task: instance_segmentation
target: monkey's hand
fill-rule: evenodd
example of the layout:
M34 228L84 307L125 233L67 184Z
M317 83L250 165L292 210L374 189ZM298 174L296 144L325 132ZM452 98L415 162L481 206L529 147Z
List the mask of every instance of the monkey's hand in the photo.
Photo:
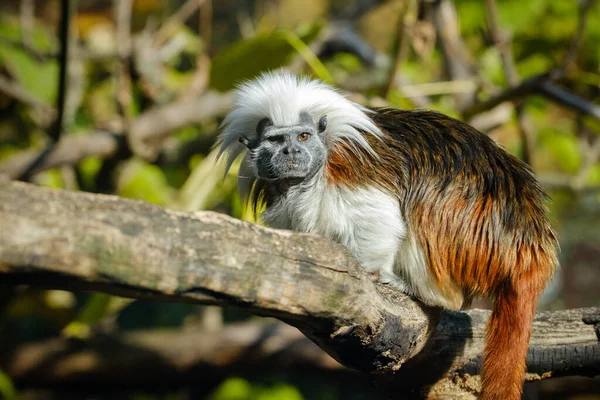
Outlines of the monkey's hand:
M368 272L369 279L373 282L376 282L380 280L380 272L378 271L371 271L373 272Z
M409 287L405 281L399 277L395 275L379 271L374 272L369 273L372 280L372 275L377 274L377 279L375 280L380 283L388 285L406 294L410 294Z

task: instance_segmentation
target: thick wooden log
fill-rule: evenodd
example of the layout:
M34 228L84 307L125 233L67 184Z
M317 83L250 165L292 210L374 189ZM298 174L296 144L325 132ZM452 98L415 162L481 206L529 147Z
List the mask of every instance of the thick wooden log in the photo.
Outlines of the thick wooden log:
M212 212L184 213L171 211L141 202L106 196L46 189L26 184L0 181L0 278L3 283L36 285L53 288L97 290L129 297L239 307L259 315L275 317L296 327L341 363L349 367L380 376L385 383L415 385L433 394L448 391L463 391L468 396L477 391L487 311L474 310L464 313L443 312L424 306L403 294L371 281L343 247L318 236L265 228ZM600 351L599 336L600 308L536 314L528 359L529 380L573 374L598 375L600 371Z

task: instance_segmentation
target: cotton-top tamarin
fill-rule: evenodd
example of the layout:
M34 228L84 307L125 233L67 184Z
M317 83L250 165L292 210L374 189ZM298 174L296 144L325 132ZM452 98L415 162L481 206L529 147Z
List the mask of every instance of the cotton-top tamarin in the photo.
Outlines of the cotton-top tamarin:
M353 103L325 83L284 73L268 73L237 87L233 109L224 120L220 139L221 153L228 153L227 169L239 154L246 151L239 174L240 192L254 203L263 202L267 205L261 219L269 226L323 235L346 246L365 269L378 275L380 280L431 305L457 311L473 297L484 296L496 299L488 324L482 378L482 399L520 400L524 376L527 349L536 302L557 266L557 239L546 216L545 195L526 164L511 155L486 136L465 123L433 111L407 111L387 108L369 109Z

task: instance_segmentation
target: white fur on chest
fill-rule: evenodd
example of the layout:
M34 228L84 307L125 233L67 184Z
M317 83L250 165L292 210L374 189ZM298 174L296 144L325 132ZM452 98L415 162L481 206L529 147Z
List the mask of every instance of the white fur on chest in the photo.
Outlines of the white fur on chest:
M405 224L401 216L397 200L375 188L352 189L327 185L321 180L316 180L313 184L302 187L292 187L286 197L265 212L262 216L268 224L273 226L322 235L340 243L348 248L364 268L370 271L378 271L385 267L391 273L395 255L399 244L406 233Z
M412 240L400 211L399 202L397 198L374 187L353 189L345 187L327 185L322 178L315 178L310 184L290 188L286 196L267 209L263 215L264 222L274 227L322 235L347 247L363 268L371 272L379 272L381 281L407 293L415 295L428 304L456 308L445 299L428 270L422 251L416 242Z

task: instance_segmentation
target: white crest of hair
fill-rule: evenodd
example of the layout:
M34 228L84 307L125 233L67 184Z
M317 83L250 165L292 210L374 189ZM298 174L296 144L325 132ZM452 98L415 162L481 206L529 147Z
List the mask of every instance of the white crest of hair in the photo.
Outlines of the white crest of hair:
M321 81L295 75L288 72L279 71L265 73L258 77L241 85L236 89L232 110L223 121L219 156L227 152L226 172L239 154L246 150L245 146L238 141L242 134L251 139L256 138L256 129L258 122L264 118L269 118L275 127L297 124L303 111L309 114L316 124L322 116L327 116L327 127L325 132L329 145L345 139L355 146L361 146L376 155L362 133L363 131L378 137L383 134L368 116L369 110L347 99L335 89ZM245 170L246 174L253 172Z

